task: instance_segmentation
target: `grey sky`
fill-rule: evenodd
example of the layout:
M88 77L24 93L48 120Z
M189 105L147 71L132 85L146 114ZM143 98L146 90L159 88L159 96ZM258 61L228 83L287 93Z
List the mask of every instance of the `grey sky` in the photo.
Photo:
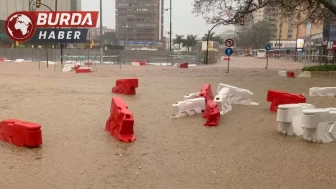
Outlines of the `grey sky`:
M172 25L173 35L178 34L186 35L191 34L197 35L198 37L202 37L212 26L206 24L204 19L201 17L196 17L192 12L192 4L194 0L172 0ZM115 0L103 0L103 25L115 29ZM99 0L82 0L82 10L99 10ZM169 22L170 24L169 15L169 11L165 11L165 22L164 29L165 33L169 31ZM213 30L218 34L224 31L225 27L218 27ZM165 8L169 8L169 0L164 0Z

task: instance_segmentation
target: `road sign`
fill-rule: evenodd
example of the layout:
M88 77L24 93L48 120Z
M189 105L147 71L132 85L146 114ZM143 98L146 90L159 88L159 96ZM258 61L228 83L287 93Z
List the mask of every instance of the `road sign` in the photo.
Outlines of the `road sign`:
M232 48L228 48L225 50L225 54L228 56L231 56L233 53L233 49Z
M268 50L266 51L271 50L271 46L270 45L266 45L265 48L265 50Z
M228 39L225 41L225 45L228 47L230 47L234 46L234 40L232 39Z

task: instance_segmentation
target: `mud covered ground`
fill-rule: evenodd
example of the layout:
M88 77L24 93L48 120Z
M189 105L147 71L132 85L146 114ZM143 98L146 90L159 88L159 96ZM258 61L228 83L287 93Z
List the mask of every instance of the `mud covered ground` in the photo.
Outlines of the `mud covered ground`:
M287 137L276 133L276 114L269 111L269 104L266 100L267 89L275 89L308 95L309 87L320 87L335 86L335 78L301 78L291 79L277 75L277 68L298 69L303 65L275 60L270 61L270 69L264 70L265 61L252 58L233 58L230 73L226 73L226 64L222 62L215 65L194 67L187 69L153 66L142 67L122 66L121 71L117 65L97 65L98 72L87 74L61 73L58 66L55 72L52 64L47 70L45 63L38 69L37 63L0 63L0 120L11 118L37 122L42 125L43 137L43 145L38 149L19 148L0 141L0 188L9 189L69 188L90 189L124 189L128 188L159 189L262 188L334 188L336 183L336 169L334 165L336 154L336 143L319 145L303 141L300 137ZM218 127L210 128L202 126L205 121L200 115L175 119L167 116L172 110L171 106L175 101L182 100L185 94L199 91L202 85L207 82L211 83L214 92L220 82L251 90L254 94L253 101L260 102L260 106L234 106L233 111L222 117ZM134 128L137 139L133 144L120 143L106 133L104 129L109 113L111 98L120 95L111 94L111 89L118 78L138 77L140 85L135 96L121 96L128 105L135 118ZM308 97L306 101L320 107L336 107L336 98Z

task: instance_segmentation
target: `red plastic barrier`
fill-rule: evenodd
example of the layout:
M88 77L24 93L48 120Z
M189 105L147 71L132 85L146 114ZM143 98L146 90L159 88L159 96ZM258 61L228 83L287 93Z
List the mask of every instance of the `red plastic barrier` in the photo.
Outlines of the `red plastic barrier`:
M140 62L138 60L134 60L133 62Z
M181 65L180 63L180 68L188 68L188 63L182 63Z
M75 69L76 73L90 73L91 71L91 69L89 68L78 68L80 69Z
M0 57L0 62L3 62L4 60L4 58Z
M0 140L2 140L11 144L15 145L19 147L27 146L28 147L37 147L41 145L42 143L42 138L41 125L35 123L22 121L14 119L9 119L1 122L0 123Z
M106 123L105 131L109 132L110 134L118 140L124 142L132 142L136 140L136 137L135 137L133 128L134 124L134 119L133 114L129 111L127 106L122 99L118 97L117 97L112 98L112 99L110 115Z
M84 63L85 65L90 66L94 63L91 62L88 62Z
M287 71L287 77L291 78L295 78L295 73L291 71Z
M211 86L208 82L207 84L204 84L199 95L199 97L204 97L207 103L208 100L214 100L214 97L212 91Z
M80 65L75 65L74 69L76 70L80 68Z
M146 62L140 62L140 66L146 66Z
M136 89L138 86L138 79L121 79L116 81L116 86L112 88L112 93L122 94L127 95L136 95Z
M271 102L270 111L277 112L278 106L284 104L293 104L302 103L306 103L306 97L302 95L298 94L293 94L285 92L272 90L269 90L267 96L267 101L270 102Z
M218 106L213 100L209 100L208 102L207 100L206 108L203 114L203 118L206 118L207 120L207 122L203 125L206 126L218 126L220 119L220 111Z

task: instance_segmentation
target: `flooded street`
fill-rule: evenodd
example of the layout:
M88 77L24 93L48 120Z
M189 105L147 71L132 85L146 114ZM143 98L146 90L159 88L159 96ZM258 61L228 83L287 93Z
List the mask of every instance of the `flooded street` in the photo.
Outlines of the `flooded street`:
M336 169L334 165L336 154L336 143L318 144L306 142L300 137L288 137L276 133L276 113L270 112L266 97L268 89L283 90L293 93L305 94L308 102L319 108L336 107L336 99L329 97L309 97L308 90L312 87L335 87L335 78L297 78L293 79L277 76L277 69L299 70L302 64L286 62L279 60L270 60L270 69L265 70L265 61L253 58L232 58L230 73L226 73L226 62L213 65L192 67L188 69L179 69L175 67L156 66L138 67L122 65L121 71L118 65L97 65L98 71L90 74L61 73L59 65L54 73L53 65L47 68L44 63L39 71L37 63L0 63L0 120L11 118L35 122L42 125L43 145L38 149L19 148L0 141L0 189L35 189L39 188L54 189L60 188L65 189L123 189L127 188L164 189L282 188L296 189L301 188L334 188L336 183ZM247 89L254 92L253 101L260 102L260 106L251 106L233 105L233 111L221 117L220 125L214 128L204 127L205 119L200 115L181 118L168 118L172 111L172 104L183 99L184 95L199 91L204 83L211 83L214 95L219 82ZM137 139L134 143L129 144L118 142L105 131L105 123L109 115L112 96L120 96L128 106L135 119L134 131ZM112 94L111 90L117 79L135 77L139 79L139 87L136 96L125 96Z

